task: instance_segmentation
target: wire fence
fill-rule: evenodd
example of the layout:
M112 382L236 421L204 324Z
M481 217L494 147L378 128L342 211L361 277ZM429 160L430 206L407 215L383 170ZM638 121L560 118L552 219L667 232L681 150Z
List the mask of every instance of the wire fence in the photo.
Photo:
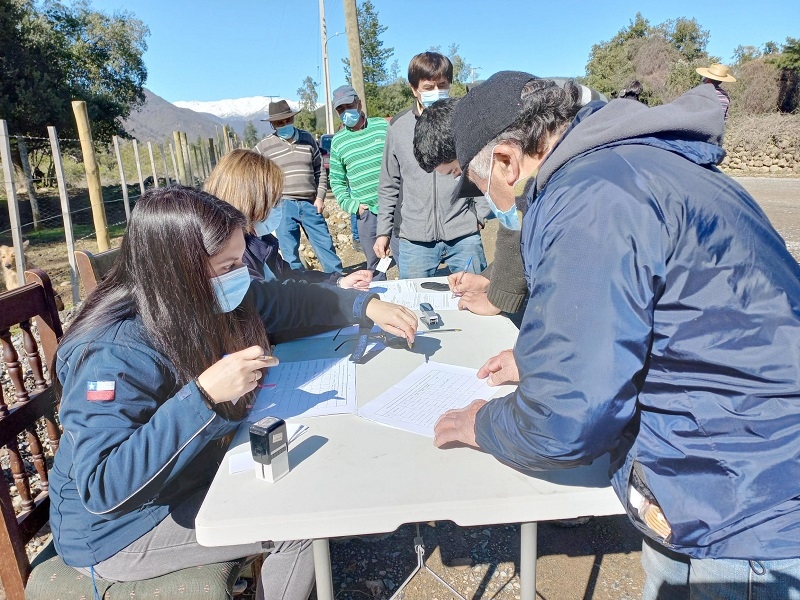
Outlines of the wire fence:
M200 188L221 154L233 149L235 141L229 139L199 138L191 143L183 132L174 132L172 141L142 143L134 139L114 138L112 144L92 143L93 157L84 156L80 139L59 138L54 128L48 128L48 137L8 133L5 121L0 120L0 267L6 289L16 287L25 268L37 267L46 270L67 307L79 301L77 278L72 252L77 249L95 252L105 249L105 241L110 240L111 247L117 246L124 232L131 209L146 190L176 183ZM93 202L86 166L95 160L97 164L102 200ZM98 226L104 229L98 237Z

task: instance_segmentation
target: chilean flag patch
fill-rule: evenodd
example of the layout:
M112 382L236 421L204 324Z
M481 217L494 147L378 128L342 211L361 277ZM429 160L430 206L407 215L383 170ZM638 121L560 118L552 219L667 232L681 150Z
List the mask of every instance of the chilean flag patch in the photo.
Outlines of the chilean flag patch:
M87 400L95 402L100 401L113 401L115 397L115 381L89 381L87 384Z

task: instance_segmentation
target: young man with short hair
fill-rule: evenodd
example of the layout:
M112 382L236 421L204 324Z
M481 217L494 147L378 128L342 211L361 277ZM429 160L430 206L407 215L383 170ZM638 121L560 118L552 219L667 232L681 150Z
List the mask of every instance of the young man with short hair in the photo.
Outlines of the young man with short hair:
M415 100L414 106L396 115L390 122L382 164L378 197L380 205L375 252L379 257L387 254L390 234L395 233L399 236L400 265L400 278L417 278L434 276L442 261L446 263L452 272L468 270L472 273L479 273L487 266L480 233L484 222L490 211L484 198L460 198L453 200L454 193L460 184L460 178L453 178L452 174L427 173L419 166L413 152L413 139L415 123L424 110L438 99L448 98L453 76L453 66L448 58L436 52L425 52L414 56L409 65L408 78Z

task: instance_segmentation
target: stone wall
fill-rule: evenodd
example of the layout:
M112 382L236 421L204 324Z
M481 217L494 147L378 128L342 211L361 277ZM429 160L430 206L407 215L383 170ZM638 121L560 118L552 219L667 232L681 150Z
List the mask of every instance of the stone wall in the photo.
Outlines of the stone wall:
M724 146L728 154L721 165L721 169L732 175L767 175L796 177L800 175L800 115L771 114L763 115L735 116L727 121Z
M800 147L785 140L772 140L759 146L741 143L732 148L725 144L727 155L720 166L722 170L732 175L744 175L768 174L794 176L800 176Z

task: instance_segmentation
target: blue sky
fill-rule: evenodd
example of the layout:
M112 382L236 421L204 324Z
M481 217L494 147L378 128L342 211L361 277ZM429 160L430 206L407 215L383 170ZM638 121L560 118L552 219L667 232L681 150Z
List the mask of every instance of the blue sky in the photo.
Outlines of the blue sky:
M541 76L582 76L593 44L610 39L633 19L638 9L653 25L679 17L695 18L710 34L709 53L729 62L736 45L762 46L766 41L784 42L787 36L800 38L800 2L796 0L768 0L762 4L743 0L713 1L686 0L625 2L620 0L558 2L546 3L536 0L373 0L381 23L389 28L382 36L385 47L393 47L401 72L404 76L411 56L438 44L445 50L455 42L462 57L477 69L475 78L484 78L502 69L525 70ZM146 87L169 101L188 100L206 101L262 95L295 99L302 80L309 74L319 85L320 102L323 94L318 0L233 0L229 1L149 0L91 0L92 8L108 13L124 8L149 25L148 50L144 57L149 73ZM346 83L341 59L347 56L346 35L332 36L345 30L342 0L325 0L331 88Z

